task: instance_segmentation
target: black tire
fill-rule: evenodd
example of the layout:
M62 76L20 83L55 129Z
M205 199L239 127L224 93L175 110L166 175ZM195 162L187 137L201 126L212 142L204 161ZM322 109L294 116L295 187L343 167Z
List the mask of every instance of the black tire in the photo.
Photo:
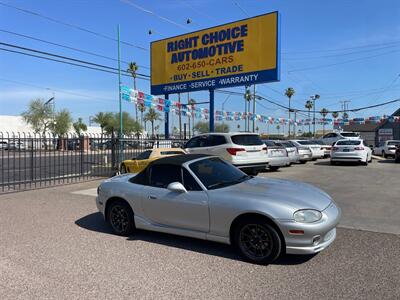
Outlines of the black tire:
M234 234L234 243L240 255L247 261L257 264L264 265L269 264L278 258L281 253L283 244L277 231L267 221L262 218L253 218L249 219L244 219L236 226Z
M120 174L123 174L128 173L126 168L125 164L122 163L120 169Z
M331 160L330 163L332 165L336 165L336 162Z
M299 160L300 164L306 164L308 162L305 160L300 160L300 162Z
M400 163L400 158L396 158L395 161L395 163Z
M129 204L122 200L118 201L114 201L108 209L107 219L113 230L117 235L125 236L129 236L135 231L134 216L133 212Z
M387 154L383 151L382 150L382 154L383 158L388 158Z
M316 161L318 159L316 158L312 158L312 161Z
M241 170L248 175L255 176L257 176L259 174L260 170L258 169L243 169L245 170Z
M268 168L272 171L277 171L280 167L275 166L271 166Z
M364 161L360 161L360 165L361 164L365 166L368 166L368 159L367 157L365 163Z

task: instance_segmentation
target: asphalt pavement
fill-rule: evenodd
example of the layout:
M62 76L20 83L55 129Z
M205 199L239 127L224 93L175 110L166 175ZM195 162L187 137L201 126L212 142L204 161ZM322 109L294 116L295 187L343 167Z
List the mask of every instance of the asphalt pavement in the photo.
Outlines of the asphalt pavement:
M128 238L114 235L95 208L94 195L98 182L90 182L25 192L0 195L0 299L160 299L322 299L400 299L399 277L400 235L387 233L386 226L375 228L377 232L362 230L372 218L383 219L386 214L394 218L400 207L400 200L392 197L397 188L393 183L379 179L379 189L370 183L382 176L390 176L392 168L400 166L377 162L367 167L329 166L321 161L303 166L294 166L275 173L265 173L261 176L301 179L322 186L329 192L344 189L343 193L335 192L333 196L342 208L344 215L342 224L346 226L353 211L366 213L367 217L363 222L354 222L353 227L358 229L339 228L337 239L328 249L314 256L285 256L269 266L259 266L242 261L228 245L158 233L142 231ZM380 201L381 209L370 205L374 202L371 198L379 194L379 190L387 188L393 191L384 191ZM353 186L362 182L360 173L367 182L359 187Z

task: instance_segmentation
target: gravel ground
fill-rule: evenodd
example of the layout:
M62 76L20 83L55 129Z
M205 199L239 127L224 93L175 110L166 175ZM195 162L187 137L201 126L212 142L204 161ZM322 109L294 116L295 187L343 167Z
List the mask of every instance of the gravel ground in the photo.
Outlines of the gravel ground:
M129 238L115 236L96 211L93 197L88 191L77 194L73 192L95 188L98 182L90 182L80 184L5 195L0 196L0 299L131 299L135 298L148 299L162 298L205 299L209 298L226 299L260 298L269 299L400 299L399 279L400 273L400 235L339 228L337 240L326 251L314 256L287 256L268 266L260 266L242 262L228 246L215 243L163 234L141 231Z

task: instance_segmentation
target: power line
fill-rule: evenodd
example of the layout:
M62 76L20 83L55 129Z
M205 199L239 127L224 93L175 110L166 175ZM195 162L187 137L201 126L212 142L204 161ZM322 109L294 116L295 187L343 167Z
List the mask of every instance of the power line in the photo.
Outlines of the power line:
M123 4L129 5L144 12L154 16L162 20L179 27L186 30L188 28L184 26L171 20L167 18L157 14L152 11L151 11L136 4L131 1L127 0L120 0L120 2L125 3Z
M0 78L1 81L10 82L16 84L33 87L40 89L49 90L59 93L77 96L82 97L99 100L116 101L116 99L107 98L97 97L92 96L83 94L66 91L58 89L50 88L41 86L34 84L18 81L2 78Z
M52 22L73 28L102 38L114 41L114 42L118 42L118 40L116 39L101 33L96 32L77 25L58 20L30 10L25 9L6 3L0 2L0 5L17 10L26 14L34 15L34 16L42 18ZM135 45L131 43L123 41L120 41L120 43L143 51L148 51L148 49L141 46Z
M234 1L234 3L247 17L251 17L250 16L244 8L236 1Z
M393 103L400 102L400 98L398 99L397 99L374 105L373 105L362 107L351 109L347 109L346 111L342 110L335 110L329 111L326 113L339 112L345 112L349 111L351 112L355 112L368 109L387 105ZM264 97L257 95L256 98L261 100L265 100L266 101L282 108L286 110L289 110L289 108ZM234 91L220 90L216 90L216 92L227 94L239 95L243 96L243 93L233 92ZM308 113L308 110L299 109L295 108L290 108L292 110L296 110L297 112L301 112Z
M79 64L61 60L51 58L32 54L14 50L4 48L0 48L1 51L4 51L23 55L37 58L52 61L61 63L65 64L84 68L103 72L113 74L118 74L118 72L114 72L109 70L102 69ZM148 78L140 77L138 76L139 79L147 80L151 80ZM122 75L127 77L131 77L130 75L126 74L122 74Z
M354 59L340 62L336 63L329 64L316 66L312 67L289 70L288 73L305 71L308 70L312 70L317 69L326 68L338 65L350 63L363 60L377 57L389 54L394 53L400 52L400 50L393 50L395 51L391 51L383 53L377 55L369 56L361 58Z
M341 51L352 50L356 49L374 47L378 47L386 45L399 44L400 42L400 40L396 41L394 41L385 43L371 44L360 46L350 47L333 49L321 50L311 50L307 51L281 52L284 54L302 54L328 52L337 52Z
M0 45L3 45L9 47L16 48L18 49L32 52L42 54L49 56L55 57L67 60L85 64L110 70L117 71L119 70L116 68L87 61L73 58L55 54L30 48L28 48L12 44L11 44L0 42ZM137 73L137 75L144 77L150 77L150 76L143 74ZM123 72L126 73L130 74L129 72L124 70Z
M308 60L312 59L329 58L344 56L357 54L362 53L377 51L384 49L393 48L399 47L400 45L390 45L392 46L387 46L373 49L363 50L350 52L338 54L327 55L319 56L315 56L295 58L284 58L284 60Z
M52 45L60 47L71 50L90 55L110 60L115 61L117 62L118 60L114 58L106 56L100 54L85 50L57 43L33 37L33 36L26 35L6 30L0 29L0 32L2 32L13 35L33 40ZM138 65L138 66L142 68L149 69L149 67ZM129 62L121 60L121 62L128 64Z

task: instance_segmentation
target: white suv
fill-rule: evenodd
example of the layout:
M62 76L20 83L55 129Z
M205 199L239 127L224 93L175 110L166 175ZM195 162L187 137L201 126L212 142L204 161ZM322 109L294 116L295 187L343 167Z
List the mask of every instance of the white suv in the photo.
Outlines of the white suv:
M187 153L194 153L214 155L226 160L247 173L253 175L257 175L261 170L265 170L268 165L267 153L267 149L265 145L261 140L258 134L246 133L209 133L196 136L190 139L186 144L184 148Z

